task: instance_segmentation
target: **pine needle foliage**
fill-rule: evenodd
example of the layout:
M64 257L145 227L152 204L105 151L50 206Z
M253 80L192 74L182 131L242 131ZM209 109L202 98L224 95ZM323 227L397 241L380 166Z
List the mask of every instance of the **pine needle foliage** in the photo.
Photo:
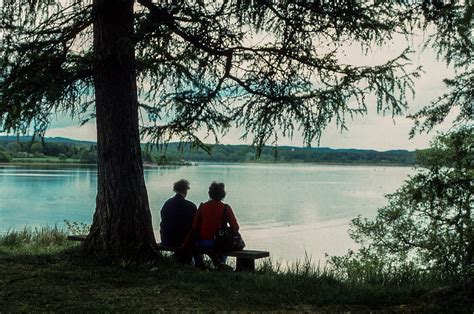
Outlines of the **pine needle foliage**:
M368 54L372 47L388 44L395 34L409 34L416 27L426 28L441 21L449 20L455 26L463 18L468 21L472 7L468 1L466 5L432 6L430 1L411 3L404 1L270 1L266 0L172 1L137 0L135 4L135 34L126 42L135 46L140 102L143 115L141 135L159 144L177 138L203 146L202 130L217 138L232 126L240 127L244 138L250 137L258 148L280 136L291 137L296 132L301 132L307 146L319 140L321 133L329 123L335 122L343 131L346 127L346 119L367 112L369 105L368 95L375 95L375 109L381 113L401 114L407 106L406 91L413 91L413 79L419 76L419 69L409 69L409 49L385 63L371 66L363 66L343 63L339 57L347 45L358 45ZM32 126L39 135L44 133L54 113L66 112L84 122L94 117L94 54L92 26L95 14L92 0L6 0L2 10L2 37L0 96L0 125L3 131L28 132ZM452 30L446 26L439 26L442 31L433 40L440 53L461 65L459 54L470 54L469 28L456 27L459 42L450 42ZM429 113L425 111L414 116L418 118Z

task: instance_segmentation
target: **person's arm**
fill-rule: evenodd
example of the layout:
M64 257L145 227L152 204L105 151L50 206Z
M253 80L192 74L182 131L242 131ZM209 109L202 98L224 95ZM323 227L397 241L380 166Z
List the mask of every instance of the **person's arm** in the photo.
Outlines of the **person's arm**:
M239 229L239 225L232 209L229 204L228 206L227 204L227 219L230 225L230 226L234 231L238 231Z
M197 232L199 231L201 222L201 213L200 209L202 204L201 204L194 217L193 222L191 229L188 233L183 243L183 247L185 248L189 248L193 247L193 242L195 241Z
M169 206L168 202L165 202L163 205L161 210L160 213L161 218L160 227L163 228L165 224L165 222L168 222L169 217Z

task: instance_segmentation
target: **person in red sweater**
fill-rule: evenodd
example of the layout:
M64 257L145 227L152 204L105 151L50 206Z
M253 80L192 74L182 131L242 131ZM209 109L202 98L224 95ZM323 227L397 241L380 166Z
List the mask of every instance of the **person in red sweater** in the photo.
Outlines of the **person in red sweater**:
M221 226L223 218L225 204L222 201L226 195L224 183L211 182L208 193L211 200L204 203L201 203L194 217L192 228L185 240L182 247L190 248L195 245L199 248L208 249L214 248L214 237L216 233ZM226 221L234 231L239 231L239 225L231 207L227 203ZM226 259L226 256L210 256L215 266L218 266L225 263ZM202 259L197 258L195 261L198 267L202 266Z

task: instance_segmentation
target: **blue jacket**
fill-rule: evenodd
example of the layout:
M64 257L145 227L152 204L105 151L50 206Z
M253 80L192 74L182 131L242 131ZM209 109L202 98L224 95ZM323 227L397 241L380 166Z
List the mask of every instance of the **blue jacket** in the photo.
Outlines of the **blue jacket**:
M161 244L169 246L182 246L185 239L192 226L194 216L197 210L196 205L193 203L187 200L180 194L177 194L165 202L161 210L161 221L160 226Z

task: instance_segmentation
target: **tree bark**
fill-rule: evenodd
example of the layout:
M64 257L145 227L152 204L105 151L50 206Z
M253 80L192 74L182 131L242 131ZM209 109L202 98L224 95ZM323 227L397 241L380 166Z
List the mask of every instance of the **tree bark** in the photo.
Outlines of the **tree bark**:
M98 161L98 189L92 227L85 246L93 254L110 259L142 260L154 255L156 245L143 172L138 119L138 105L133 38L133 0L94 0L94 29L95 89Z

